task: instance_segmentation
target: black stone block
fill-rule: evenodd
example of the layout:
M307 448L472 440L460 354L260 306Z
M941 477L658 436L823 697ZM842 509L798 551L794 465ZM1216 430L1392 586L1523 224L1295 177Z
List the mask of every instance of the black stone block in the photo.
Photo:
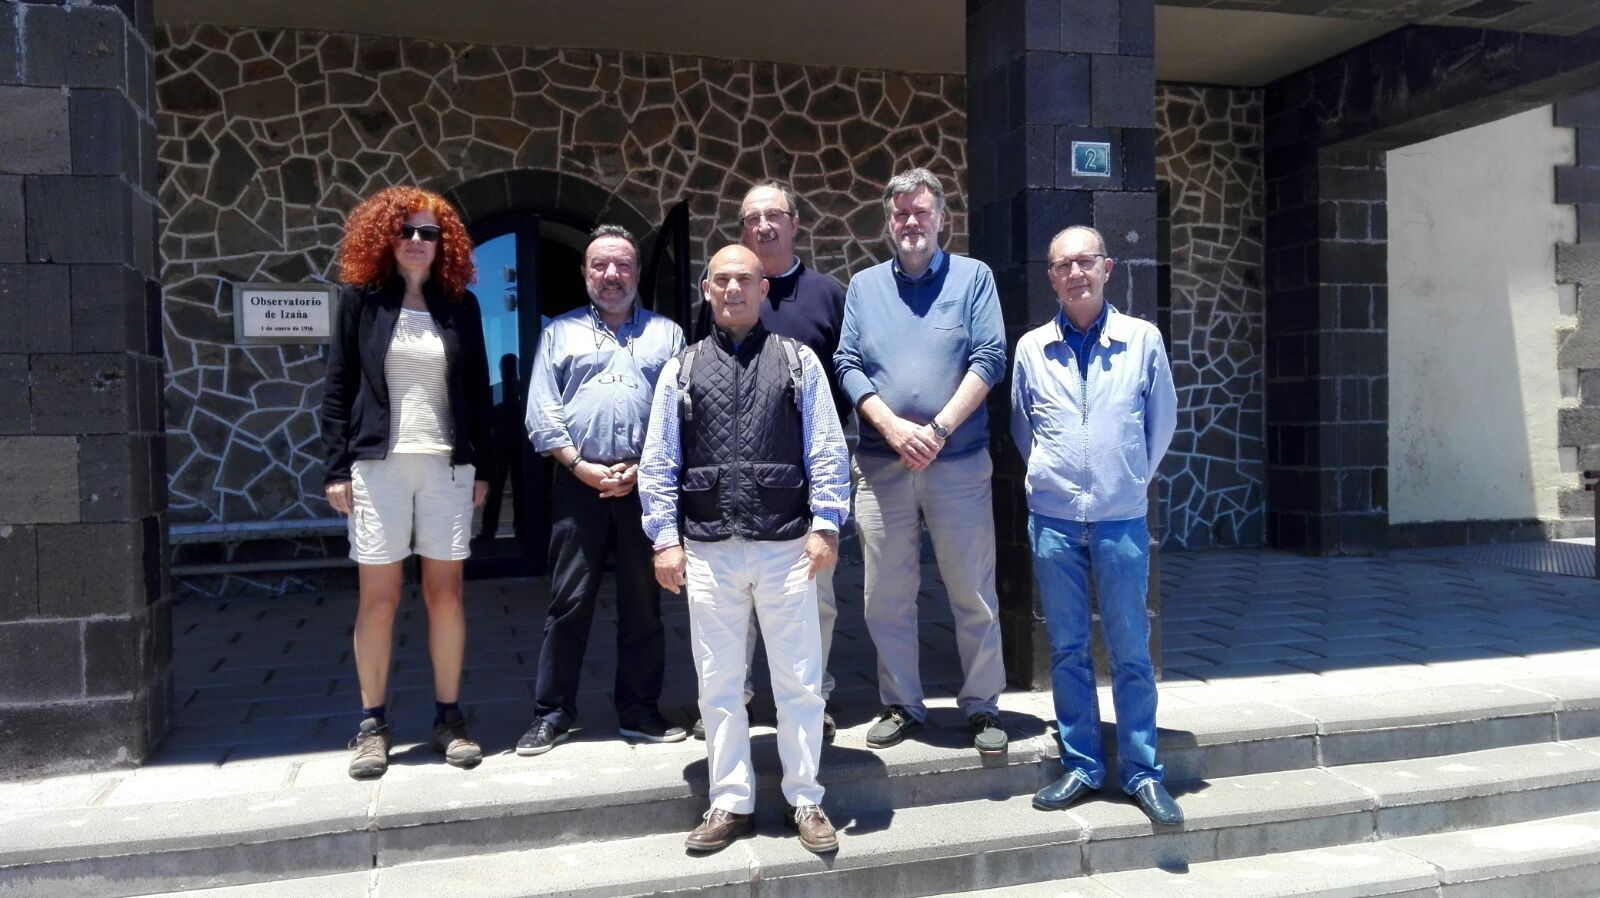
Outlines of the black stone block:
M1140 56L1153 56L1155 51L1155 0L1120 0L1120 52L1125 55Z
M1104 0L1056 0L1060 15L1058 43L1060 50L1101 54L1113 54L1118 52L1121 38L1121 20L1115 5Z
M1157 228L1156 199L1153 191L1107 191L1093 193L1093 223L1107 241L1107 254L1116 259L1126 261L1140 260L1153 262L1157 251Z
M85 436L80 439L78 464L81 517L82 521L128 521L143 518L153 513L151 491L153 454L151 437L119 434Z
M27 251L29 261L54 262L137 262L133 241L134 235L132 187L120 179L105 177L33 176L25 178Z
M71 159L72 173L78 175L105 175L125 177L132 184L140 183L141 124L136 111L121 92L111 90L82 89L71 91L69 106L71 129Z
M1151 128L1154 124L1155 71L1153 58L1146 56L1120 56L1098 55L1093 57L1092 72L1092 124L1101 127Z
M1600 168L1567 167L1561 166L1555 168L1556 182L1555 202L1562 204L1600 203ZM1600 143L1600 129L1596 133L1596 143ZM1580 148L1584 142L1580 134ZM1600 147L1595 151L1600 154Z
M1010 88L1013 116L1019 109L1024 119L1017 124L1059 125L1090 124L1090 57L1081 54L1065 53L1030 52L1023 55L1011 71L1013 81Z
M37 621L0 624L0 703L67 701L82 697L82 654L81 623L73 621Z
M0 176L0 262L20 262L26 259L25 224L23 193L23 179L18 176Z
M123 265L72 265L70 269L70 281L72 350L76 352L149 352L146 281L133 269Z
M45 434L121 433L133 430L137 405L133 367L127 355L105 354L50 355L36 355L32 362L32 386L31 405L36 431Z
M1157 273L1156 266L1152 264L1125 265L1117 269L1124 276L1127 287L1127 300L1124 308L1129 314L1152 322L1156 322L1158 297L1156 285Z
M0 707L0 768L17 777L39 776L54 772L76 772L85 767L135 766L149 757L151 746L148 695L140 694L126 699L31 706Z
M0 528L0 623L32 618L38 615L37 549L34 525L12 525Z
M1381 169L1325 167L1319 172L1318 192L1321 200L1354 200L1384 202L1387 197L1387 173Z
M140 614L132 617L91 620L85 623L83 637L84 665L84 686L87 697L139 694L149 688L154 677L155 667L151 653L148 614Z
M39 594L41 615L49 617L125 616L141 612L146 605L145 535L142 523L80 523L37 526Z
M78 6L53 7L30 5L24 14L26 37L22 47L25 57L26 83L45 86L127 88L125 53L129 29L127 22L116 9Z
M71 320L67 270L65 266L34 264L0 264L0 320L7 324L0 328L0 353L38 353L69 352L71 347Z
M1122 138L1123 188L1133 190L1156 189L1155 136L1153 129L1123 129Z
M26 434L32 432L32 418L29 403L29 384L30 378L28 356L20 354L0 355L0 434Z
M1319 273L1324 284L1366 284L1379 285L1387 283L1387 244L1383 242L1353 242L1325 240L1318 247Z
M1070 226L1092 221L1092 195L1084 191L1062 190L1035 190L1013 198L1011 228L1020 243L1013 245L1013 262L1034 261L1047 262L1050 241L1058 231Z
M17 4L7 4L0 7L0 84L15 84L20 82L19 59L20 42L18 40L18 19L21 7Z

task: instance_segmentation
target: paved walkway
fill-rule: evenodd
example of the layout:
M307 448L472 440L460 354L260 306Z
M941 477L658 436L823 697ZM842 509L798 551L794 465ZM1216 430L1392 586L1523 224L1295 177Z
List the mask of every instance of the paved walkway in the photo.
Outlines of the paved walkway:
M1373 559L1316 559L1268 551L1172 552L1163 559L1165 677L1161 692L1163 723L1203 714L1208 706L1302 695L1380 695L1403 688L1590 674L1600 671L1600 585L1595 580L1399 555ZM293 790L344 781L345 744L359 715L349 644L354 596L331 595L184 603L175 610L176 723L158 757L141 769L0 785L0 810L135 804L200 796ZM529 721L536 650L546 595L542 579L469 583L470 647L464 695L490 757L479 772L490 777L536 775L540 760L515 758L510 749ZM391 705L405 776L464 782L424 749L432 701L422 604L411 596L399 627ZM841 615L835 651L841 745L858 745L877 706L873 656L860 613L860 567L847 561L839 575ZM606 695L615 661L613 624L603 612L595 623L581 713L586 730L558 751L568 758L625 765L643 762L651 748L619 743ZM923 665L933 719L955 741L963 738L953 696L960 679L949 615L932 565L924 569ZM669 644L664 710L686 724L695 716L684 607L669 596L665 602ZM1009 728L1017 738L1041 734L1052 716L1048 694L1013 692L1001 698ZM770 702L758 698L757 721L770 714Z

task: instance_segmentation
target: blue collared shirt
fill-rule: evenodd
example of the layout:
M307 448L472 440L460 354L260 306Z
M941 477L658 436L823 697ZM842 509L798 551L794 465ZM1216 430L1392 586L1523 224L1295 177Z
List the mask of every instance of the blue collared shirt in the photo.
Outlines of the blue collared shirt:
M1088 373L1089 348L1098 341L1110 309L1109 304L1103 304L1099 315L1086 331L1080 331L1062 311L1057 314L1056 321L1061 334L1077 360L1080 376L1087 379Z
M1119 312L1107 304L1092 340L1057 317L1021 337L1013 370L1011 434L1028 467L1025 482L1029 510L1046 516L1076 522L1115 521L1143 517L1148 509L1147 488L1172 439L1176 424L1176 394L1160 332L1150 323ZM1071 341L1075 333L1083 353L1075 353Z
M535 450L546 453L573 445L582 459L608 465L639 458L643 447L653 389L666 363L686 345L681 328L668 318L639 308L614 332L604 324L590 303L552 319L544 329L530 376L525 423Z
M812 531L838 531L848 517L850 496L849 454L823 366L811 348L801 345L798 350L802 369L801 390L803 455L808 474ZM648 434L639 466L637 484L642 504L644 532L656 549L679 544L678 515L682 451L679 414L678 358L673 358L663 366L650 413Z
M847 288L843 327L834 361L842 388L857 408L866 396L878 394L894 414L918 424L929 424L954 395L968 371L992 387L1005 377L1006 338L992 271L981 261L939 250L923 274L913 279L902 270L897 257L856 274ZM941 458L959 457L988 448L987 409L983 404L953 432L940 453ZM882 434L869 425L861 426L859 451L879 455L894 455Z

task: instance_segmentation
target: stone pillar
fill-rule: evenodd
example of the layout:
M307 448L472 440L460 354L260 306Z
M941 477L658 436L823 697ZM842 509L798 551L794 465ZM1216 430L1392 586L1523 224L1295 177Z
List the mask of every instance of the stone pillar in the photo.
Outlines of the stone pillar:
M20 2L0 6L0 105L7 125L0 132L0 514L0 777L139 763L165 733L169 706L170 604L164 566L166 486L163 453L161 322L156 257L155 173L150 2L121 0L115 3Z
M1576 316L1576 327L1560 333L1557 365L1561 368L1562 398L1579 398L1579 406L1562 408L1558 414L1559 446L1573 449L1578 471L1600 470L1600 92L1557 102L1555 106L1555 125L1574 129L1575 158L1572 165L1556 167L1556 202L1575 206L1578 229L1574 244L1556 244L1557 282L1563 286L1565 311ZM1594 496L1574 478L1558 495L1562 518L1588 518L1595 514Z
M1154 170L1154 0L969 0L967 8L968 188L973 253L994 268L1011 348L1022 334L1048 319L1058 307L1046 272L1048 243L1053 234L1071 224L1094 224L1107 238L1109 254L1118 260L1106 297L1121 309L1154 321L1156 314L1156 204ZM1019 687L1048 688L1049 649L1042 630L1028 544L1022 467L1007 432L1009 409L1008 384L991 393L989 407L996 460L995 489L1001 608L1008 674ZM1073 141L1110 144L1108 176L1075 176L1072 164ZM1152 653L1159 651L1159 579L1153 550L1151 587Z
M1270 545L1325 554L1370 554L1387 549L1387 180L1383 150L1322 148L1305 114L1319 100L1306 79L1288 79L1267 91L1265 132L1267 333L1268 537Z

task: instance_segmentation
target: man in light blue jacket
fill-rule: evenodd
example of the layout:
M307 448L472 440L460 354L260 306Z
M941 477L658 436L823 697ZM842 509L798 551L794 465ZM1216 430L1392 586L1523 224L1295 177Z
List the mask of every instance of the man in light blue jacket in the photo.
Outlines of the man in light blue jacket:
M1154 324L1120 313L1104 301L1104 288L1114 266L1102 236L1090 227L1071 227L1057 234L1049 247L1049 276L1062 310L1049 322L1023 336L1018 344L1012 380L1012 435L1027 465L1026 486L1036 578L1052 651L1052 687L1066 773L1036 794L1033 805L1044 810L1062 810L1105 783L1106 771L1090 642L1089 576L1094 576L1103 631L1110 654L1117 724L1119 784L1156 824L1180 825L1183 814L1162 784L1163 768L1156 758L1156 684L1148 647L1150 632L1146 606L1149 559L1147 487L1169 445L1176 423L1176 396L1161 336Z

